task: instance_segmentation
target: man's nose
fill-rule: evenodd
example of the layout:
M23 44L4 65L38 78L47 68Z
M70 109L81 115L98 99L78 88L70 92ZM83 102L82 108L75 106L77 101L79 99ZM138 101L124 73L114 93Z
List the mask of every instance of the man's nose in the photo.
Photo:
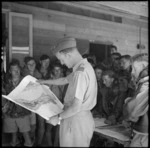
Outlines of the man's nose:
M16 71L16 73L19 73L19 71Z

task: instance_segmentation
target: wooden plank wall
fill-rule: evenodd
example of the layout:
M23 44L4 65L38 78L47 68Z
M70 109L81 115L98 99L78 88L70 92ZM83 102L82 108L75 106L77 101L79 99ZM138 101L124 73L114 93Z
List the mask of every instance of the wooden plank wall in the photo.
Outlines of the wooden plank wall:
M107 43L105 44L111 43L117 46L120 53L123 54L128 54L133 55L140 52L136 47L139 42L139 27L132 25L122 24L111 22L89 18L61 12L58 12L50 10L28 6L11 2L3 2L2 4L2 8L8 9L13 12L31 14L33 15L33 56L38 59L41 55L42 54L47 54L51 56L53 56L52 52L51 51L51 47L55 42L57 39L61 38L66 35L68 36L72 36L76 38L77 38L78 43L78 47L81 53L86 53L89 49L89 41L92 40L98 42ZM141 52L148 52L148 29L144 28L142 28L141 38L142 44L144 44L146 48Z

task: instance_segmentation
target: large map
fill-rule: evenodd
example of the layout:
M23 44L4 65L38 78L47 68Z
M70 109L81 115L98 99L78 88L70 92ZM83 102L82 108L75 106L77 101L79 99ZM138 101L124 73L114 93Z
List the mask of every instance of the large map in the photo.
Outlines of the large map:
M11 93L6 96L7 95L1 95L5 98L27 109L38 114L47 120L49 120L49 118L63 111L63 105L59 100L49 88L48 86L44 85L42 85L36 82L37 79L29 75L25 77L20 83Z

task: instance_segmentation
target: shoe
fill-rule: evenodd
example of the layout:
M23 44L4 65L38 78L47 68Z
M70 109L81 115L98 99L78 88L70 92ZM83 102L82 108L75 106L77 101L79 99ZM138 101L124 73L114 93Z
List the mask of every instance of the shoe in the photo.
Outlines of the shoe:
M15 147L20 145L20 142L19 141L15 144L11 142L10 145L10 146Z
M33 147L34 143L33 142L29 145L24 143L24 147Z

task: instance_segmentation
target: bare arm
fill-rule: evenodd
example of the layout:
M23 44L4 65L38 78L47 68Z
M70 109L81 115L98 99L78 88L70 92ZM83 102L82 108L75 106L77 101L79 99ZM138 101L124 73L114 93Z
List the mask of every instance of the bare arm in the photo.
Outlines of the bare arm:
M139 93L136 97L129 100L124 106L124 111L123 109L124 116L124 120L134 121L132 122L134 122L138 120L138 118L146 113L149 107L148 98L149 94L148 96L148 89L144 91Z
M76 98L75 98L72 103L69 107L64 109L64 110L61 114L60 112L60 117L63 119L68 118L74 115L78 112L80 111L82 103L82 101Z
M40 80L36 81L39 82L41 84L56 85L64 85L69 83L67 79L68 78L63 77L63 78L54 79L44 80Z

